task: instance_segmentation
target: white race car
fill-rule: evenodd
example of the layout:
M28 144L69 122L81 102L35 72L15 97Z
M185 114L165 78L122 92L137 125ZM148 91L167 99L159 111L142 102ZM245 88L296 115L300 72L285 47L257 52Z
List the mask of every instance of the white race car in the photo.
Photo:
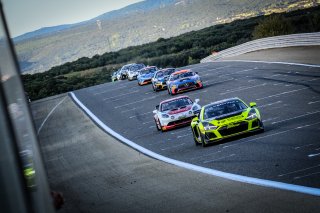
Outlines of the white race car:
M145 66L144 64L134 64L136 65L132 65L127 73L128 79L130 81L134 80L135 78L136 80L139 73L140 70L146 67Z
M198 103L200 99L196 99L194 103L188 96L180 96L178 97L162 101L156 108L153 112L156 125L157 129L163 131L169 130L180 126L189 125L194 117L197 116L201 109L201 107Z

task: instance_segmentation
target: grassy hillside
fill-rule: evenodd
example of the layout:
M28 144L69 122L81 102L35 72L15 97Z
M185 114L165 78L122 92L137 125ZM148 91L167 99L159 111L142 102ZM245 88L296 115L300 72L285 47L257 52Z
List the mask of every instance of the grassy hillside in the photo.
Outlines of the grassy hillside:
M161 37L166 38L179 35L188 32L205 28L216 24L227 23L237 19L242 19L270 13L274 11L278 12L311 6L311 0L212 0L148 0L136 4L122 11L120 16L111 16L106 14L91 20L57 32L27 40L16 42L16 47L22 71L31 73L47 71L54 66L60 65L69 61L74 61L81 57L91 57L97 54L102 54L106 52L115 51L131 46L135 46L154 41ZM163 6L162 2L175 2ZM97 24L97 20L101 22L101 28Z
M147 65L155 65L159 67L178 67L187 65L197 63L203 58L209 55L214 51L220 51L230 47L244 43L253 39L253 35L265 36L269 36L267 33L263 34L266 28L277 35L293 33L302 33L320 31L320 7L313 8L279 14L275 14L234 21L228 24L222 24L196 31L189 32L179 36L170 38L161 38L154 42L142 45L129 47L115 52L107 52L101 55L96 55L91 58L85 57L79 59L73 62L69 62L52 68L47 72L30 75L31 74L22 75L25 88L32 100L38 99L69 91L86 87L110 81L110 74L124 64L134 62L143 63ZM284 31L271 29L269 25L270 21L278 20L283 25L291 26Z

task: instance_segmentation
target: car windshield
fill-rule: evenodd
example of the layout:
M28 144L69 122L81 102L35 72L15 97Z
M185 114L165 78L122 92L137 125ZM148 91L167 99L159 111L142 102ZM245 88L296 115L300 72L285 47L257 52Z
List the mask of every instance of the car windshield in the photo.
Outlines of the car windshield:
M162 112L165 111L177 109L186 107L186 106L191 104L193 103L190 98L185 97L183 98L177 99L162 103L161 106L161 110Z
M155 67L148 67L150 68L146 68L140 71L140 75L142 75L146 74L153 73L157 70L156 69Z
M170 78L171 82L173 80L182 79L180 78L190 77L194 75L194 73L192 72L183 72L185 73L176 74L172 75L171 80Z
M159 71L159 73L158 71L155 77L158 78L163 77L164 76L164 72L163 71Z
M130 71L137 71L145 67L143 64L137 64L135 65L134 65L130 67Z
M248 108L247 107L242 101L238 100L231 100L229 101L228 101L216 104L208 105L210 106L205 107L204 112L204 119L208 119L226 114L234 112Z
M164 71L164 75L170 75L176 70L174 69L167 69Z

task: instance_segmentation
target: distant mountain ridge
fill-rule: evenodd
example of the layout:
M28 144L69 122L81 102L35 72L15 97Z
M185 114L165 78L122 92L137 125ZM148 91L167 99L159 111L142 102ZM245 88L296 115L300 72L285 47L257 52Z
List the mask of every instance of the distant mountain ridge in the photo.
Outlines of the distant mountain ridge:
M200 29L217 24L231 21L234 19L246 18L259 15L263 15L267 9L286 7L293 4L298 4L297 8L314 1L308 0L261 0L257 1L251 0L227 0L223 1L217 0L146 0L128 6L124 8L106 13L90 20L75 24L44 28L14 38L15 45L19 60L22 72L31 73L42 72L47 70L54 66L75 60L81 57L91 57L97 54L102 54L106 52L115 51L130 46L138 45L154 41L160 38L167 38L191 31Z
M30 32L24 34L13 38L14 42L20 42L25 40L30 39L37 37L43 36L47 36L52 33L56 33L56 32L64 30L69 28L73 26L72 24L65 24L67 25L62 25L50 27L47 27L41 28L37 30Z
M147 12L151 10L167 6L176 3L176 0L165 0L155 1L149 0L142 4L140 2L133 4L130 5L120 9L107 12L101 15L87 21L71 24L59 25L57 26L40 28L40 29L30 32L24 34L13 38L14 42L20 42L24 40L30 39L43 36L47 36L51 34L57 33L63 30L83 24L88 23L96 22L96 20L111 20L116 18L120 18L124 16L128 16L132 14L139 13Z

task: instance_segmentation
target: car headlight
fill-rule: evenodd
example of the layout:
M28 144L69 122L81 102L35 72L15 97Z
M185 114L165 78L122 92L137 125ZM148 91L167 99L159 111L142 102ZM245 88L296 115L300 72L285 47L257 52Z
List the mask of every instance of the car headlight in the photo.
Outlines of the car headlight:
M176 89L177 87L174 83L171 87L172 90Z
M257 118L257 115L255 110L253 109L251 110L249 111L251 112L249 112L247 117L246 120L251 120Z
M212 130L213 130L217 129L217 126L215 126L212 124L207 122L203 122L203 124L205 131Z
M162 118L169 118L169 115L165 114L162 114Z

